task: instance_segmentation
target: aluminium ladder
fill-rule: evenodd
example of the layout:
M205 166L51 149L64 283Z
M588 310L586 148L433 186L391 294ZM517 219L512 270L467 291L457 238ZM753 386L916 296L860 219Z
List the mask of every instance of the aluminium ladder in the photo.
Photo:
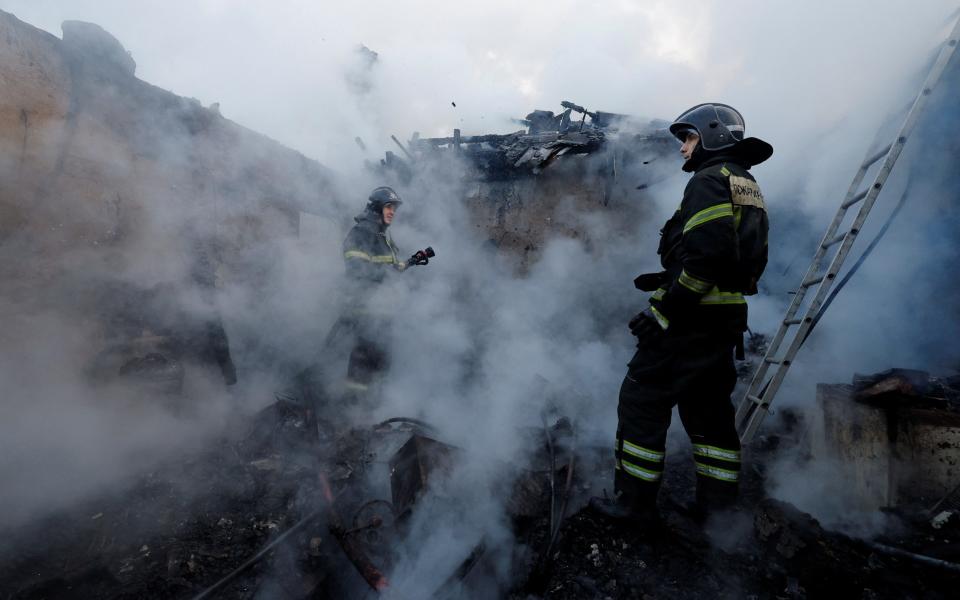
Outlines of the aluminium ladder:
M960 34L960 18L958 18L893 141L881 150L868 155L857 172L838 211L818 247L814 257L784 317L736 411L736 427L742 443L748 443L758 430L799 349L805 340L835 280L861 229L929 98L954 54ZM861 202L860 210L848 230L838 233L849 208ZM858 193L861 184L871 166L883 159L871 185ZM817 290L803 317L798 316L807 291L816 286ZM821 268L828 251L840 244L824 273ZM786 352L781 354L781 349L790 337ZM775 367L773 374L768 377L770 367Z

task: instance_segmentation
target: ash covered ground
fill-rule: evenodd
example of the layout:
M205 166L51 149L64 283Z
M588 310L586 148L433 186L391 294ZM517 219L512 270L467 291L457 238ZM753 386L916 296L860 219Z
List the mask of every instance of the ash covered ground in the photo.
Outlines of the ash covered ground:
M343 430L295 404L281 400L246 420L233 439L222 438L204 449L131 479L124 490L90 499L42 520L5 533L0 563L0 594L5 598L195 598L228 575L232 577L203 598L308 598L393 597L389 576L401 561L396 554L410 517L397 514L397 495L388 490L390 474L410 467L393 459L412 438L443 438L426 424L412 419ZM682 509L693 487L692 462L682 453L671 454L661 506L667 528L657 536L604 520L582 505L597 486L604 486L611 467L608 449L576 446L571 424L562 418L544 428L527 432L536 458L522 469L503 468L505 504L515 538L511 546L479 547L433 591L432 597L579 598L811 598L833 596L861 598L951 598L958 567L932 560L955 561L960 553L960 527L955 516L936 530L920 510L900 509L873 539L856 539L824 528L809 515L764 493L766 465L781 452L796 453L802 463L809 428L789 411L748 449L743 494L735 511L714 517L702 528ZM425 477L427 484L413 496L408 512L416 512L444 479L457 477L454 468ZM510 553L510 583L490 585L490 564ZM456 464L457 451L440 443L441 450L422 453L429 462ZM925 554L926 560L890 552L887 544ZM383 578L377 591L371 587L371 568ZM551 544L551 517L559 528Z

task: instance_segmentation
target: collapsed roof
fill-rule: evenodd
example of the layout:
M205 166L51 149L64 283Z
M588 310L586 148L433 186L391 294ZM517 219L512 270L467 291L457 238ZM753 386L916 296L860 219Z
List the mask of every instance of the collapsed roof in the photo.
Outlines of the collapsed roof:
M378 165L369 165L376 170L396 172L402 179L409 179L423 163L449 155L461 157L469 167L473 176L489 180L504 179L526 175L538 175L562 156L571 156L608 153L610 158L617 157L609 166L609 174L616 178L618 163L635 162L646 164L653 159L675 151L674 138L667 130L668 122L657 119L649 120L612 112L592 111L568 101L562 101L563 111L557 114L549 110L535 110L522 119L512 120L526 128L512 133L464 136L455 128L451 137L421 138L416 131L406 145L393 137L403 156L388 150Z

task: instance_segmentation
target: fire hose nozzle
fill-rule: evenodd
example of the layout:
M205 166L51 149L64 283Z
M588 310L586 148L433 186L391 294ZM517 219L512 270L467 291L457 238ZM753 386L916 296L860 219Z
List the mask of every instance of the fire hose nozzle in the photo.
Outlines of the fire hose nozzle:
M429 259L435 256L435 252L432 247L427 246L424 250L420 250L413 254L407 262L407 266L418 265L425 265L429 263Z

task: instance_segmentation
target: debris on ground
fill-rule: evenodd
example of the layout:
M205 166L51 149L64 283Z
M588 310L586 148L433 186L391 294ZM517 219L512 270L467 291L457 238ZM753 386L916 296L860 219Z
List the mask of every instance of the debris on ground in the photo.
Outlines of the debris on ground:
M282 399L253 416L242 439L219 441L202 453L141 476L125 491L93 499L12 533L0 557L0 593L9 598L55 597L67 590L78 597L117 598L192 597L214 588L208 597L253 598L269 592L280 598L356 597L390 588L389 574L397 565L393 552L418 501L436 478L455 477L464 451L437 439L438 432L420 420L400 418L372 426L318 434L325 424L304 407ZM610 523L584 507L593 477L610 467L606 449L575 446L570 422L562 418L528 434L538 455L526 468L504 466L502 494L513 525L516 547L529 549L514 565L514 582L503 598L660 598L820 597L829 593L863 598L949 597L960 552L960 520L945 496L935 512L898 508L896 527L869 541L824 529L817 520L789 504L765 496L765 465L773 456L806 440L806 423L790 414L749 448L743 493L735 511L713 516L702 528L683 509L695 475L686 456L669 455L661 509L666 527L656 535ZM448 578L443 592L473 584L471 577L493 550L481 541Z

